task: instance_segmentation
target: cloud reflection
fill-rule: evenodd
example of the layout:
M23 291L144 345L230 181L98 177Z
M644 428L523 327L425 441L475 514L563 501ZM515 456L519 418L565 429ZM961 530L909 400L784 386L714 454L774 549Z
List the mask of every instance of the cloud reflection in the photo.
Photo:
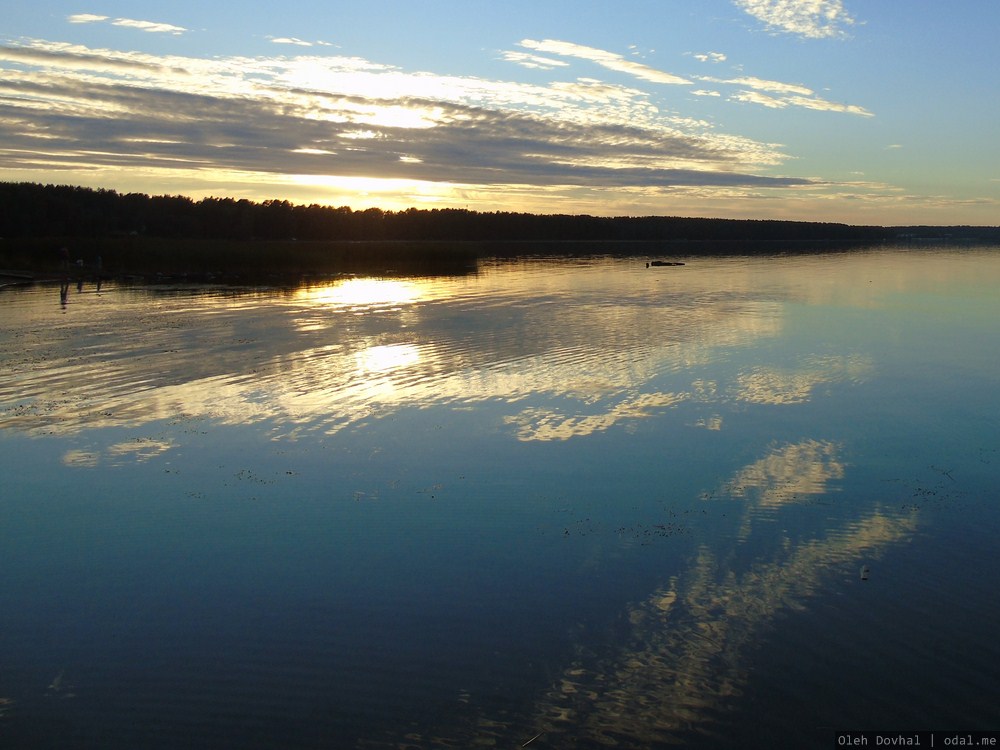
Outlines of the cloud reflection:
M692 568L628 609L628 635L620 640L628 645L591 661L582 659L570 665L539 702L531 729L542 733L550 747L566 742L591 742L626 748L641 748L682 742L684 734L709 724L712 716L739 697L749 680L748 654L780 612L801 607L804 600L816 594L825 578L837 569L881 553L886 547L910 538L918 525L915 517L895 518L877 512L821 538L805 541L770 561L759 561L743 573L734 572L706 547L701 547Z
M491 400L522 404L506 420L521 440L566 440L655 414L690 397L686 390L661 389L651 384L660 376L711 362L718 348L747 345L781 332L778 304L737 288L721 292L713 269L687 274L683 292L660 288L657 277L604 272L602 260L587 271L570 273L558 263L483 270L473 283L463 278L348 278L287 292L215 291L177 294L107 288L101 296L82 296L68 314L54 319L41 293L23 310L12 309L8 355L15 366L0 383L0 427L36 434L61 434L162 421L205 419L238 426L270 422L275 434L337 431L372 416L408 407Z
M518 427L517 438L524 441L540 441L561 440L590 435L597 432L609 429L623 420L637 419L652 416L667 408L687 399L687 394L663 393L647 393L621 400L602 413L587 415L561 415L553 410L530 408L513 417L508 417L505 421Z
M769 404L792 404L807 402L815 388L823 384L838 382L856 382L869 375L873 368L869 358L853 356L812 358L800 368L792 370L760 366L744 372L737 378L736 397L740 400L752 403Z
M741 470L724 486L723 491L729 497L740 499L753 499L758 506L777 506L809 496L826 493L830 480L844 478L845 466L838 458L839 447L832 442L809 439L776 448L766 456Z

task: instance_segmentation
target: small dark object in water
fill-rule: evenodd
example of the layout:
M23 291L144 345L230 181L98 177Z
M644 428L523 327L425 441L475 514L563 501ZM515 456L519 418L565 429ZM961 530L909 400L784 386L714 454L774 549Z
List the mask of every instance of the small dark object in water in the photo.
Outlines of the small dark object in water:
M686 265L682 262L664 261L657 260L646 263L647 268L651 266L655 267L672 266L681 266Z
M870 568L866 565L862 565L860 576L862 581L867 581L870 573Z

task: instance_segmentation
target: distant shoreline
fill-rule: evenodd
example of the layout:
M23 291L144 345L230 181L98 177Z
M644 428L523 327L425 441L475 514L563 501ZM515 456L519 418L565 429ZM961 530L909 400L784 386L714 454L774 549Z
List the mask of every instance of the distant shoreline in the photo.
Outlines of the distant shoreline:
M183 196L153 196L79 187L0 182L0 267L36 276L56 274L57 279L87 273L113 277L258 278L357 273L465 273L482 258L540 255L617 255L654 259L665 256L756 255L840 251L883 246L925 246L932 243L1000 245L1000 227L888 227L819 222L644 216L541 215L505 212L480 212L463 209L352 210L348 207L294 205L286 201L255 202L228 198L189 199Z
M427 240L277 241L188 240L145 237L0 239L0 286L100 278L145 282L184 280L229 283L285 282L353 274L392 275L460 275L476 272L480 261L488 258L573 257L614 256L646 261L661 259L757 256L869 251L886 248L921 249L933 244L967 247L1000 247L998 241L976 242L965 239L911 238L878 243L837 240L693 240L627 241L589 240L440 241Z

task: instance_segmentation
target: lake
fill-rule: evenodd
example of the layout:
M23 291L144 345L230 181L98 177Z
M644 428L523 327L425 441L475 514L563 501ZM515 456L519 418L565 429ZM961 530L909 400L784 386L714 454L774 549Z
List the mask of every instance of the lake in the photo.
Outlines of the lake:
M1000 508L1000 249L929 247L767 257L679 258L683 266L647 269L644 258L588 257L482 261L466 274L434 277L350 276L291 287L86 284L60 301L58 286L0 289L0 746L14 748L471 748L832 747L840 730L1000 729L999 556Z

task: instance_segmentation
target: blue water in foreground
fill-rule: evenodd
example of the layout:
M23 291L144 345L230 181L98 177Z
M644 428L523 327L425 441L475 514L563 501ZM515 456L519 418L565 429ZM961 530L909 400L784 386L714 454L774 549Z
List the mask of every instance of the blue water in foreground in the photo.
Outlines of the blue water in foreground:
M485 263L467 277L345 278L295 289L87 286L60 305L57 287L0 290L0 748L649 748L681 743L691 747L833 747L836 730L1000 729L1000 558L995 544L1000 525L1000 250L930 248L797 257L686 259L683 267L649 268L639 259L543 259Z

